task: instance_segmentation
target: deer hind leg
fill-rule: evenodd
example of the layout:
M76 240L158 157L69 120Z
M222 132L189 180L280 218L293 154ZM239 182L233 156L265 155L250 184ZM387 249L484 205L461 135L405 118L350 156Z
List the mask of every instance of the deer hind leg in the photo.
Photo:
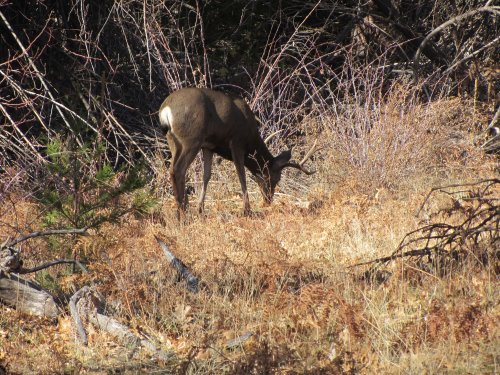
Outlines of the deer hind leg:
M177 200L179 207L182 211L186 210L188 201L187 198L185 186L186 184L186 174L187 170L190 165L194 160L200 148L199 147L195 148L183 149L180 154L178 159L174 161L173 172L173 178L175 182L177 193Z
M243 152L238 151L235 147L231 147L232 156L240 182L242 191L242 196L244 208L244 215L248 216L251 213L249 199L247 189L246 178L244 164L244 158L245 156Z
M208 183L211 177L212 165L213 155L213 151L206 149L202 149L203 161L203 183L201 193L198 204L198 210L201 215L204 210L204 202L207 189Z
M172 159L170 165L170 173L174 194L180 211L185 211L187 204L187 199L185 189L185 182L187 169L193 161L200 148L198 147L185 148L171 133L167 133L167 141L172 153Z
M169 167L170 178L174 195L179 207L182 202L182 193L178 189L178 176L173 172L175 171L174 167L178 160L179 160L182 149L182 146L172 134L173 133L167 133L167 141L171 153L170 168Z

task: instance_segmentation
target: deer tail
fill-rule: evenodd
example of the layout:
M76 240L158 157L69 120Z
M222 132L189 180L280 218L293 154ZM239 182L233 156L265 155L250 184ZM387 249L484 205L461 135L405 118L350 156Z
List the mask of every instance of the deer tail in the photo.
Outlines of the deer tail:
M172 118L172 112L169 106L164 106L160 109L159 113L160 123L161 127L165 134L169 132L171 130Z

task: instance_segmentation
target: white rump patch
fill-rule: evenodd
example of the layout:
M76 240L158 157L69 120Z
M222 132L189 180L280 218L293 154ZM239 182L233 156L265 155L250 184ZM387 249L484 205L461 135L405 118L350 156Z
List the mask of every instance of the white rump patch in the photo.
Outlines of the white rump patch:
M171 109L169 109L171 108L167 106L163 108L160 113L160 123L164 126L166 126L170 128L172 125L173 118Z

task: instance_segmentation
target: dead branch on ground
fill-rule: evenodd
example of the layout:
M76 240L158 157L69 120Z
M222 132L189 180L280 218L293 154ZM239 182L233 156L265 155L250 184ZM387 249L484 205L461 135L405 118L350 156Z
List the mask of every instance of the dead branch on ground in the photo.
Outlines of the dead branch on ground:
M348 268L367 265L372 265L364 275L374 275L381 266L397 259L414 258L418 267L434 273L442 274L450 270L449 266L462 264L465 259L472 259L481 265L496 264L500 256L500 207L498 203L500 199L500 179L490 179L466 184L460 184L434 188L429 193L425 199L418 213L420 215L430 203L431 197L437 193L442 193L448 196L451 204L427 215L427 220L436 222L426 225L407 234L400 243L398 247L391 255L366 262L355 264Z
M155 235L156 239L163 251L167 259L172 267L178 271L179 276L186 280L187 284L187 288L190 292L197 293L199 289L199 281L197 277L193 275L187 266L171 252L167 244Z
M16 249L14 245L32 238L57 234L86 234L86 228L83 229L67 229L42 231L34 232L11 241L7 240L2 244L0 244L0 301L21 311L26 313L53 318L57 316L59 312L56 301L56 297L44 289L34 281L22 278L18 275L32 273L60 264L76 264L83 272L87 272L86 268L77 260L67 259L62 259L56 260L31 268L24 268L20 250Z
M152 342L149 339L136 336L129 328L115 319L105 314L105 302L103 297L97 292L87 286L85 286L74 294L70 300L70 309L72 317L76 324L79 340L83 345L87 345L88 341L84 326L84 322L89 322L99 329L107 332L120 341L125 347L132 348L132 353L139 348L143 348L156 358L165 361L171 360L175 355L174 353L162 351Z

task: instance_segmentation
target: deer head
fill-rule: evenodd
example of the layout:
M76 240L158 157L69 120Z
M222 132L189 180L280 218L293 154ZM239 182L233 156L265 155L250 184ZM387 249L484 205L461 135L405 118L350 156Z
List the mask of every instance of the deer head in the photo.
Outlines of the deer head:
M202 149L204 170L203 183L198 208L202 213L207 186L211 176L212 160L214 152L235 164L242 190L245 215L251 212L246 184L245 167L251 172L259 186L265 202L270 204L277 184L280 180L283 169L287 167L297 168L307 174L315 173L305 169L303 165L317 149L315 144L300 163L291 162L291 150L284 151L275 157L271 154L259 133L257 119L244 100L213 90L201 88L186 88L177 91L168 96L160 107L159 115L162 129L166 136L172 155L170 171L174 192L180 211L185 210L187 203L185 188L186 171L198 152Z
M288 164L291 157L291 150L286 150L288 151L284 151L277 156L273 158L269 164L264 166L263 170L253 174L254 179L257 183L260 189L265 203L270 204L274 195L275 188L277 184L280 180L282 171L287 164Z

